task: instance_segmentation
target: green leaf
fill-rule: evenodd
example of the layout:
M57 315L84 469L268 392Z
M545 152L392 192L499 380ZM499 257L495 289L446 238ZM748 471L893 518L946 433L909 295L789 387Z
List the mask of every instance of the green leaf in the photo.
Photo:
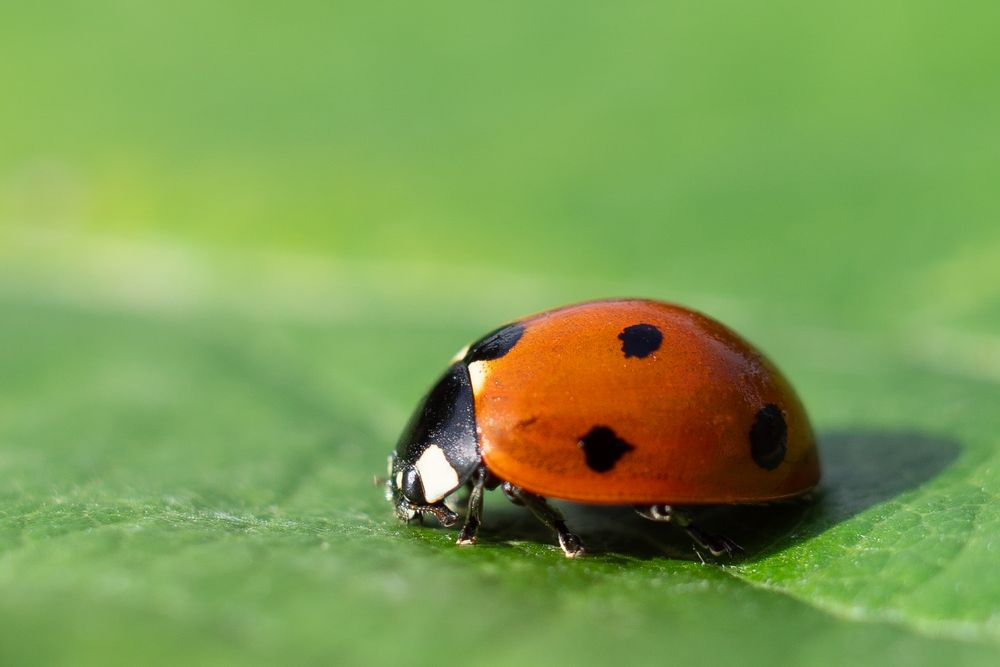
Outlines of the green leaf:
M69 2L1 7L0 204L0 664L483 664L996 665L1000 659L1000 346L999 113L996 3L921 7L636 3L372 6L368 3L168 3ZM789 505L707 509L701 520L745 546L745 557L703 562L674 527L647 523L627 510L561 505L590 552L571 562L526 512L490 493L480 545L458 549L454 530L398 523L373 480L416 401L455 350L497 324L542 308L613 294L679 301L719 317L765 349L798 387L819 435L825 478L814 500Z

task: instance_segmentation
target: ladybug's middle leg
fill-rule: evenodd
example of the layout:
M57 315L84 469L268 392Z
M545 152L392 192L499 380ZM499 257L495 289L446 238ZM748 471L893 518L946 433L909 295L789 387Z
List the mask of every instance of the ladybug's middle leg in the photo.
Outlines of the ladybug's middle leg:
M503 482L503 491L513 502L524 506L531 511L533 515L545 525L557 533L559 543L566 557L573 558L580 556L585 552L580 538L568 530L563 516L558 510L549 505L545 498L531 493L509 483Z

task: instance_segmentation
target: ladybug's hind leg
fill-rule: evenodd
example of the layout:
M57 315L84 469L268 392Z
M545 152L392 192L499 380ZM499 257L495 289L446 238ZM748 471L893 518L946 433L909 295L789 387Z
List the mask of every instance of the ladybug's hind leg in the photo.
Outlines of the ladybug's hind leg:
M580 538L568 530L563 516L558 510L549 505L545 498L531 493L504 481L502 489L509 499L516 504L522 505L529 509L536 518L552 530L556 532L560 546L567 558L576 558L585 552Z
M692 540L699 546L710 551L716 557L724 555L729 556L744 553L743 548L738 544L729 538L723 535L716 535L705 532L693 524L682 527Z
M641 516L652 521L673 523L685 531L695 544L711 552L713 556L732 555L744 552L743 548L728 537L709 533L693 523L689 515L675 507L667 505L636 506L636 512Z
M487 472L484 466L480 466L473 475L468 503L468 510L466 519L457 541L457 545L474 545L477 538L477 533L482 521L483 497L487 476Z

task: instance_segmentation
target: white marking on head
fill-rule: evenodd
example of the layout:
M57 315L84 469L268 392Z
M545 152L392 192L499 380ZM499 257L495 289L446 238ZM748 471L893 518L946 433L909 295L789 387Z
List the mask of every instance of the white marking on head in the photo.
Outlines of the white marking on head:
M402 489L403 479L403 471L401 470L397 472L395 480L396 488L400 490Z
M415 467L421 479L425 498L428 503L434 503L439 501L447 494L459 486L459 480L458 475L447 459L442 449L437 445L430 445L421 455L417 461Z
M477 361L468 365L469 373L474 396L478 397L483 387L488 376L488 370L486 361Z
M457 352L451 359L450 363L454 364L464 359L468 352L470 347L469 345L466 345Z

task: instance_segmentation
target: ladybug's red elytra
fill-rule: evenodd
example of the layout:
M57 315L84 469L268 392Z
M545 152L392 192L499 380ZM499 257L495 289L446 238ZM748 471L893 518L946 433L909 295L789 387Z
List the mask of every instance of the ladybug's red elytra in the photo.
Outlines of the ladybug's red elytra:
M755 348L718 321L681 306L651 300L623 299L574 304L523 318L495 330L463 350L417 407L390 458L386 493L400 519L409 520L427 513L448 527L459 519L443 501L462 487L470 487L467 516L457 543L473 544L482 519L483 490L501 487L510 500L523 505L554 532L566 557L583 554L582 542L545 498L606 505L632 505L641 516L656 521L674 521L699 545L718 555L739 549L732 541L697 528L681 507L688 505L759 503L795 498L811 490L819 482L819 463L813 432L801 402L779 370Z

